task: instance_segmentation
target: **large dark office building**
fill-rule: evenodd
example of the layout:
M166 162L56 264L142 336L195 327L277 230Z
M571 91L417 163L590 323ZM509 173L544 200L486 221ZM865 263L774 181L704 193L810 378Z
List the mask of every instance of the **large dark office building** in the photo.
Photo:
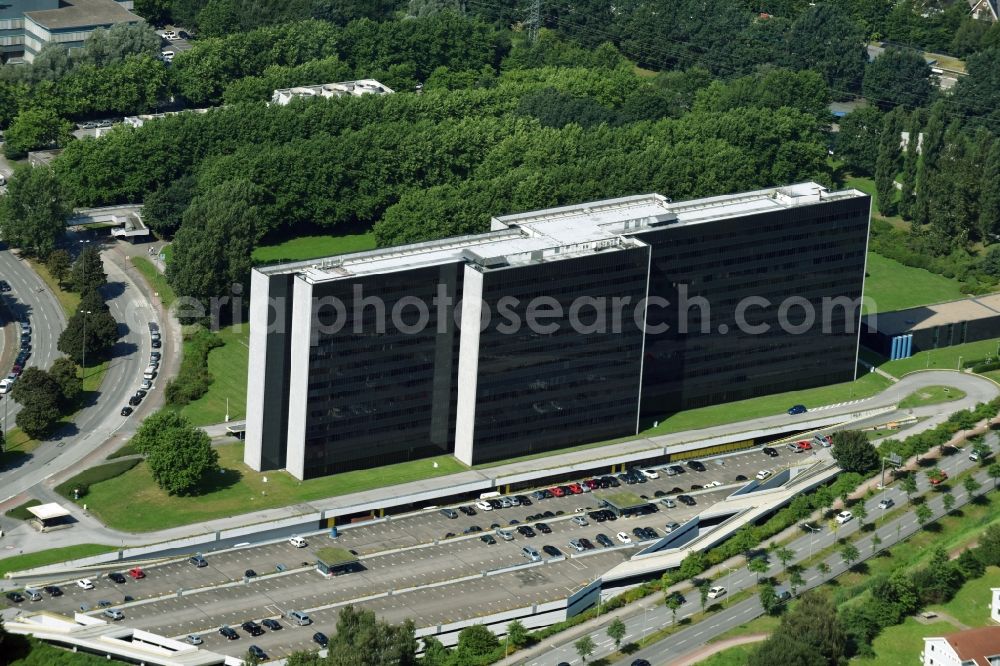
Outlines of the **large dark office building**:
M494 218L488 233L254 269L252 276L246 462L255 469L285 468L300 479L445 453L474 464L634 434L651 421L682 409L854 379L871 199L859 191L829 192L813 183L676 203L654 193Z

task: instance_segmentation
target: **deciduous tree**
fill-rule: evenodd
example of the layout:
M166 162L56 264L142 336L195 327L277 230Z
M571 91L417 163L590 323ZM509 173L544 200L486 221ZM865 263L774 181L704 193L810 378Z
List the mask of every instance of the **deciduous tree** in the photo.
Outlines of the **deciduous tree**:
M46 260L46 266L52 276L60 286L65 282L70 273L71 263L70 257L67 251L62 249L56 249L49 254Z
M864 473L878 468L880 460L877 452L864 433L859 431L840 431L833 434L833 443L832 454L834 458L844 471Z
M62 186L48 167L37 167L24 166L16 168L8 186L8 193L0 207L0 232L7 241L31 255L45 257L55 249L57 240L64 235L66 222L70 209Z
M620 618L616 617L612 621L607 628L607 634L614 642L616 651L620 649L621 643L625 636L627 631L626 625Z
M931 69L920 52L909 49L888 48L865 68L862 92L865 97L886 111L896 107L914 108L924 106L930 98L933 92L931 81Z
M586 663L587 659L593 652L596 646L593 640L588 634L579 639L574 643L574 647L584 663Z

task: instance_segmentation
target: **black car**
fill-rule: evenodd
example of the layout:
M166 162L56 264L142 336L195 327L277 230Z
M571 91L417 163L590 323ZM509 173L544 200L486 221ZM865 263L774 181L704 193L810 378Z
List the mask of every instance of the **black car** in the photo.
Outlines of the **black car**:
M531 500L527 496L523 495L517 495L514 497L520 501L521 506L531 506L532 504Z
M311 639L323 648L326 648L328 644L328 639L326 635L321 632L316 632Z
M764 447L762 450L763 453L771 457L778 457L779 453L775 448L771 447Z
M637 539L641 541L646 539L646 534L644 528L640 527L636 527L632 529L632 533Z
M517 532L528 538L532 538L536 536L536 534L532 528L526 525L521 525L517 528Z
M245 621L241 626L243 630L247 632L253 636L258 636L264 634L265 632L263 628L260 625L253 621Z
M247 651L256 659L265 660L269 658L262 648L256 645L251 645Z
M122 408L121 413L122 416L129 416L132 412L133 414L133 408L130 406L126 406Z
M156 349L161 347L162 345L161 341L158 339L153 339L152 341L151 339L151 344L152 348Z
M607 476L609 477L604 477L606 478L608 482L610 487L620 487L620 483L618 479L613 476Z
M252 569L249 569L245 570L244 575L247 578L253 578L258 576L256 575L258 575L256 571Z
M20 603L24 601L24 596L17 592L10 592L5 595L7 599L14 603Z
M488 500L488 501L491 506L493 510L498 510L503 508L502 504L499 500L493 499L490 500Z
M283 629L281 623L274 619L269 618L262 620L261 624L265 627L273 631Z
M5 293L11 291L11 288L8 282L4 280L0 280L0 293Z
M496 545L496 540L492 535L487 534L480 536L480 540L489 545Z
M472 525L463 531L464 534L468 534L477 533L482 531L481 527L476 525Z
M542 547L543 552L552 557L562 556L562 552L557 548L550 545L546 545Z
M654 540L660 537L655 529L647 527L648 528L644 528L645 533L648 540Z
M46 593L53 597L58 597L63 595L62 590L58 586L52 585L51 586L47 586L43 588Z
M688 506L692 506L696 505L696 501L691 497L685 494L680 494L682 495L678 495L676 499L681 502Z
M741 474L736 476L735 479L736 482L740 482L747 481L747 477Z
M654 497L660 498L666 496L667 494L664 490L659 490L654 493Z
M598 522L602 522L606 519L602 510L598 510L596 511L592 511L588 512L587 516L592 520Z
M550 518L550 519L555 517L555 514L551 511L546 511L541 514L543 518Z
M700 484L693 484L690 488L692 491L704 489L704 486Z
M641 658L633 660L630 666L651 666L650 662Z
M512 526L520 524L520 521L516 519L511 519L508 524Z
M445 534L443 538L447 539L452 538L453 538L457 535L456 534L452 532L449 532Z
M133 407L138 406L142 400L142 396L134 395L129 398L129 405Z
M107 575L108 579L117 584L121 584L125 583L127 579L123 574L116 572L112 572Z
M610 538L606 535L602 533L598 533L595 538L600 545L604 547L611 547L614 545Z
M552 532L551 528L547 524L543 522L539 522L534 525L534 528L540 533L544 534L548 534Z
M585 550L591 550L595 548L594 544L590 540L586 538L579 538L579 541Z
M229 640L235 640L239 638L239 634L233 629L227 625L220 627L219 633Z
M472 516L476 515L475 509L469 506L460 506L459 509L462 513L468 516Z
M699 461L695 460L690 460L687 464L690 469L699 472L704 472L706 469L705 465Z

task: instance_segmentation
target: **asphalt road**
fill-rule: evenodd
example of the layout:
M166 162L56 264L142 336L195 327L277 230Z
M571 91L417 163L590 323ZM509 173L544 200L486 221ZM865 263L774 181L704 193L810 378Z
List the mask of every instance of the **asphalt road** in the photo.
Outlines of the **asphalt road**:
M729 606L727 598L740 591L756 587L757 575L742 566L714 579L713 584L725 586L728 594L708 604L718 604L721 609L698 623L690 626L629 656L617 663L629 664L636 659L643 658L656 665L666 665L692 652L719 635L763 613L756 595ZM885 549L913 534L920 528L905 494L895 483L865 503L869 523L875 522L879 527L856 542L862 561L873 555L872 534L877 534L881 540L880 549ZM820 532L805 534L786 545L797 554L793 562L811 558L813 554L831 546L839 539L854 534L860 527L859 521L854 519L834 529L822 523ZM625 620L628 631L623 643L637 640L671 624L671 612L661 602L643 612L638 612ZM553 644L545 656L523 662L535 666L552 666L564 661L571 664L582 663L572 643L579 638L575 636L572 641ZM840 554L835 552L824 560L832 571L824 577L812 567L805 572L806 586L800 592L820 584L844 572L847 568ZM952 477L979 464L970 461L963 451L943 458L938 466ZM603 626L589 634L598 646L590 660L613 654L614 647ZM677 612L678 623L701 610L700 594L693 590L686 593L686 602ZM932 492L929 503L936 517L944 514L942 492ZM952 484L951 491L957 500L956 508L968 501L964 488L959 484ZM983 484L982 492L994 486L983 469L975 474L978 481ZM918 476L918 494L928 491L931 486L922 470ZM765 576L779 576L783 570L781 563L772 557L771 567ZM884 498L892 499L895 505L885 510L879 509L878 504ZM997 437L991 434L987 440L996 451Z
M27 315L32 326L32 354L27 365L47 369L60 354L56 348L58 336L65 327L65 317L57 300L29 265L9 250L4 249L0 251L0 275L11 284L11 292L2 295L15 319ZM15 418L20 406L7 395L0 400L0 419L5 413L7 421L4 425L4 431L14 427ZM0 473L0 488L6 488L5 474ZM9 368L3 368L4 376ZM16 326L13 322L7 325Z
M149 358L150 344L147 323L153 319L153 311L129 275L105 257L104 267L108 277L105 293L111 313L119 323L120 338L115 347L101 388L77 414L72 425L55 435L13 466L0 471L0 502L24 492L56 473L68 468L80 461L117 432L134 430L138 423L136 416L122 417L119 412L138 387ZM0 255L0 269L5 275L11 270L12 293L20 298L24 295L24 306L32 321L35 350L29 362L46 368L60 353L55 349L58 336L65 324L62 310L34 272L4 250ZM11 419L15 410L10 409Z

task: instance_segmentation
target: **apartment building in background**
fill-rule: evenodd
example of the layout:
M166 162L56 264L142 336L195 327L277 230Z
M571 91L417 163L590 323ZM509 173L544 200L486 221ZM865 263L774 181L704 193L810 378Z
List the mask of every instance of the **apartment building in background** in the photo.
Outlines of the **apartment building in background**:
M470 465L635 434L658 419L684 409L855 379L871 198L856 190L832 192L815 183L679 202L652 193L492 218L486 233L312 260L256 267L251 276L250 345L245 461L257 470L283 468L302 479L447 453Z
M58 43L68 48L79 48L90 34L97 28L108 28L120 23L137 23L144 20L132 12L133 0L17 0L13 2L0 2L0 55L4 62L32 62L45 44L52 42Z

